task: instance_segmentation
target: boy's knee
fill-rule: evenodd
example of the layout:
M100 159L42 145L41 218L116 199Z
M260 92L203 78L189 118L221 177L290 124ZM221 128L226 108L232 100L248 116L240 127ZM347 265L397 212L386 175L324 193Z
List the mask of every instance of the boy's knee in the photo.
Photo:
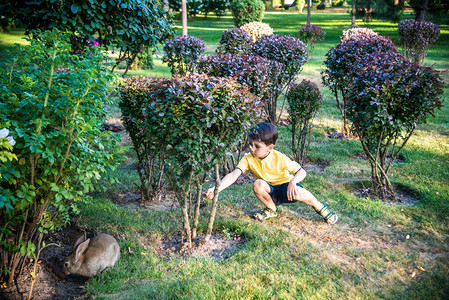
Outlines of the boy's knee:
M257 179L254 183L253 186L253 190L255 193L268 192L270 192L266 190L269 188L268 183L261 179Z

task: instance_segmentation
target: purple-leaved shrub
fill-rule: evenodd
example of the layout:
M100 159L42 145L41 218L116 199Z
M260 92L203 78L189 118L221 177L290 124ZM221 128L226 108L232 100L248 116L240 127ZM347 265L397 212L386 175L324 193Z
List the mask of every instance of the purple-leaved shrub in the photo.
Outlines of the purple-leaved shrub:
M390 168L419 123L425 122L427 117L442 106L443 82L436 71L432 68L421 66L412 62L396 51L385 52L381 51L363 55L356 61L353 70L353 80L345 96L347 100L347 116L352 124L352 129L357 135L371 166L371 177L373 191L381 199L395 198L394 188L388 177Z
M236 82L234 78L215 77L204 74L187 73L181 77L177 75L170 78L130 77L126 78L120 89L120 103L125 127L129 133L138 157L142 189L151 190L158 184L164 184L174 190L177 198L182 207L183 229L189 248L192 244L192 237L195 238L199 217L202 186L206 179L205 175L215 167L216 188L219 187L218 165L223 163L227 152L255 122L257 112L261 103L249 90L249 88ZM216 189L205 240L210 236L217 206L218 193ZM189 207L189 194L196 185L196 197L194 220L190 222ZM159 163L153 169L149 168L154 162ZM163 172L162 183L158 181Z
M237 27L233 27L222 32L216 51L217 53L222 54L228 53L235 54L243 54L247 52L250 47L252 43L252 39L250 35L245 31Z
M165 54L163 58L164 61L167 62L172 74L183 74L187 72L187 71L191 72L195 70L197 63L205 52L206 48L205 42L198 38L191 36L176 36L172 39L167 40L163 48Z
M423 64L426 57L427 51L430 46L439 38L440 34L440 28L436 25L430 22L424 22L416 21L412 19L408 19L401 21L398 25L398 30L400 38L400 44L402 47L403 54L408 58L414 62L419 64Z
M256 41L252 46L249 53L253 55L261 56L267 59L275 61L284 64L285 69L281 84L282 88L274 93L271 94L267 103L269 120L273 123L278 123L277 111L277 100L283 90L289 86L290 84L301 71L304 64L307 60L307 49L305 44L296 37L279 35L265 35ZM283 107L282 108L279 117L282 113Z
M286 95L286 98L289 104L288 112L291 125L292 139L291 147L295 160L303 166L306 162L310 141L310 137L312 122L323 100L320 91L316 84L308 80L303 80L301 83L292 85Z
M324 62L327 70L322 71L322 80L324 85L330 88L336 99L337 106L339 109L343 118L343 133L346 137L349 134L350 130L346 114L347 103L345 97L349 87L353 80L353 75L356 61L361 57L376 52L399 53L390 39L379 35L375 35L370 32L366 34L360 34L349 36L332 48L326 54L326 59Z
M304 24L303 26L299 28L299 39L304 42L307 46L308 51L308 55L309 59L312 56L316 41L324 40L326 33L319 25L309 24Z

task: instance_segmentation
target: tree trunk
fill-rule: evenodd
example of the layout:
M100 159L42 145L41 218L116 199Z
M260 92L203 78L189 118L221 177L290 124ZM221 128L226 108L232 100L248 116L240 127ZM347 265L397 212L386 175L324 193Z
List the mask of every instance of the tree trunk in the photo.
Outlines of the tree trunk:
M352 8L351 12L352 18L351 26L354 27L355 27L355 21L356 17L355 19L356 13L356 7L355 0L352 0Z
M410 3L410 5L413 10L415 14L415 21L423 22L425 21L425 17L428 9L428 0L411 0Z
M220 179L219 170L219 164L215 164L215 179L216 183L215 185L213 203L210 217L208 225L207 232L204 239L206 242L210 239L212 232L214 222L218 204L218 201L219 187L221 183Z
M182 0L182 34L183 36L187 36L187 6L186 1L188 0Z
M313 0L307 0L307 24L310 25L311 23L311 1Z

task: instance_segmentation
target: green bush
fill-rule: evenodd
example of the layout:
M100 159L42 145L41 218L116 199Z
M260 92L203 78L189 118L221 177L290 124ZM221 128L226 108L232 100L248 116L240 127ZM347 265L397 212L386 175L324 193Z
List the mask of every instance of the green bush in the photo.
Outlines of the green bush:
M203 0L203 10L201 10L205 13L206 17L209 12L213 12L216 14L217 18L219 18L224 15L227 9L229 9L230 4L230 0Z
M321 3L316 6L317 10L325 10L326 6L324 2Z
M349 88L347 95L347 114L367 156L371 166L371 175L372 187L376 195L381 199L395 198L394 187L387 176L393 163L413 133L419 123L425 122L427 116L442 107L443 81L433 68L419 66L397 52L375 52L362 56L355 64L353 75L354 79Z
M167 62L172 74L177 74L175 73L183 74L188 71L194 71L198 62L202 56L205 52L206 48L205 42L198 38L191 36L175 36L173 39L167 40L163 48L165 54L163 58L164 62Z
M175 191L179 202L182 206L184 223L183 229L190 248L192 236L189 213L188 215L189 197L195 185L197 190L194 222L194 233L197 227L202 185L205 179L205 174L215 166L217 170L218 163L223 162L227 152L253 124L256 112L260 104L248 88L239 84L232 78L211 77L206 74L198 74L188 73L183 76L177 76L167 79L158 79L141 77L128 78L120 89L121 99L120 105L122 109L125 127L129 132L136 150L142 153L139 157L141 166L149 163L148 159L153 156L152 151L159 151L164 155L163 164L165 177L169 186ZM216 193L208 229L209 236L212 229L213 220L217 205ZM217 171L215 180L219 182L219 175Z
M332 0L331 6L334 7L341 7L345 4L345 0Z
M299 12L301 13L306 5L306 0L295 0L294 3L298 11Z
M98 188L97 182L103 175L116 167L121 157L120 153L119 138L101 130L102 120L106 116L105 105L108 101L106 97L113 75L101 64L107 57L96 47L91 48L82 56L71 55L69 40L71 33L61 34L57 29L51 31L34 33L39 39L30 40L30 45L18 47L16 59L10 64L3 66L0 75L1 102L0 128L9 127L9 133L17 141L11 152L18 158L4 161L0 155L0 221L0 254L1 262L0 273L3 277L8 274L10 284L20 272L26 259L32 256L37 263L42 244L43 235L56 230L69 221L69 212L76 211L76 202L90 198L85 194ZM6 146L2 140L1 147Z
M293 152L295 160L302 165L306 163L310 140L312 121L316 114L323 100L320 91L316 84L308 80L303 80L301 83L292 85L286 95L289 106L288 110L289 118L291 125L292 139L291 148Z
M132 64L131 67L132 70L142 70L153 69L154 65L153 61L153 57L155 50L153 49L148 49L144 50L141 50Z
M240 27L246 23L255 22L260 22L262 21L265 9L263 2L260 0L231 0L231 9L233 16L235 26Z

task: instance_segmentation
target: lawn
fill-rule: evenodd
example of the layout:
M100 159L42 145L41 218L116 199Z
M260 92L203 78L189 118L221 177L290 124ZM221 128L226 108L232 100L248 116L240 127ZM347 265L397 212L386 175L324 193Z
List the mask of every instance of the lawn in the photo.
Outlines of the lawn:
M78 226L97 232L107 232L117 237L121 250L121 258L114 268L88 281L85 288L88 297L103 299L303 299L411 299L446 299L449 294L449 114L448 88L446 83L443 108L418 127L391 171L391 178L402 195L416 202L412 205L383 203L371 197L361 198L354 192L370 184L367 175L370 171L359 141L328 138L328 134L341 127L341 118L332 94L322 86L320 77L326 52L338 42L342 31L350 27L350 15L343 13L321 13L312 15L312 23L320 25L327 33L324 41L316 45L313 58L306 63L298 81L306 77L319 85L325 100L314 122L307 176L302 184L339 214L341 220L334 226L326 225L311 208L301 203L282 206L280 218L259 222L249 217L262 206L253 194L251 181L233 185L221 193L215 229L215 235L236 245L226 259L215 260L208 256L190 257L175 254L164 256L163 246L180 235L182 215L178 205L156 204L141 206L130 203L123 205L123 198L137 194L135 184L138 180L135 155L130 149L127 159L113 175L120 177L120 183L93 194L91 201L80 204L80 214L74 220ZM213 54L222 31L233 26L232 18L229 14L218 20L211 14L206 20L202 15L189 21L189 34L201 38L207 43L207 54ZM436 45L430 49L426 62L440 71L447 84L449 77L449 25L440 25L441 35ZM264 21L274 29L274 33L294 35L306 19L306 15L289 11L284 13L266 12ZM397 24L385 21L375 20L370 25L371 29L398 41ZM130 75L148 75L171 76L167 66L161 62L162 53L158 51L153 71L129 71ZM280 137L275 148L291 156L289 127L279 126ZM2 53L22 32L0 33ZM118 106L111 106L111 121L120 118ZM206 230L206 220L202 219L200 230ZM202 208L206 212L211 208L207 205Z

